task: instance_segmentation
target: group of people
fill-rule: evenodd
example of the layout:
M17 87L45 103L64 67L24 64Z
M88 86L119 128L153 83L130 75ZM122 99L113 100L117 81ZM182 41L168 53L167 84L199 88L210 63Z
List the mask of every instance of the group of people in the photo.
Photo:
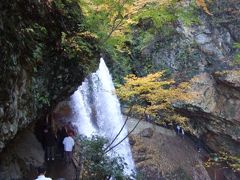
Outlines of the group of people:
M181 126L177 125L176 126L176 133L181 136L182 136L183 139L184 137L185 133L183 128ZM195 140L196 147L198 152L201 152L201 141L199 137L198 136L197 140Z
M177 125L176 127L176 131L178 135L182 135L182 138L184 138L185 133L183 128L181 126Z
M49 115L46 116L46 120L44 123L43 129L39 131L41 136L41 140L45 153L45 157L46 161L53 161L56 159L56 155L57 155L62 159L64 159L66 164L70 164L72 161L72 154L75 143L73 138L75 135L74 127L72 127L70 123L66 123L62 126L59 126L62 124L58 124L57 125L51 113L50 117ZM38 168L38 176L35 180L53 180L50 178L45 177L46 171L46 166L42 166Z
M55 137L53 131L50 129L52 128L45 128L44 131L45 140L46 144L45 149L45 153L47 160L54 160L55 156L55 152L54 141ZM66 137L60 136L63 140L62 143L64 152L63 157L65 158L65 162L67 163L71 163L72 157L72 152L75 142L74 144L73 134L74 136L73 132L70 131L69 133L66 132ZM46 170L45 166L42 166L38 168L38 177L34 180L52 180L52 178L46 177L45 178ZM63 130L62 128L62 133L65 132L65 126ZM64 134L59 134L62 135Z
M72 156L72 151L75 143L74 142L73 135L74 137L74 131L70 129L67 125L63 126L60 130L60 127L55 133L52 127L47 125L44 127L43 134L43 144L45 151L45 156L47 161L54 160L55 160L56 152L57 149L59 153L60 153L62 158L65 158L65 160L68 164L71 160Z

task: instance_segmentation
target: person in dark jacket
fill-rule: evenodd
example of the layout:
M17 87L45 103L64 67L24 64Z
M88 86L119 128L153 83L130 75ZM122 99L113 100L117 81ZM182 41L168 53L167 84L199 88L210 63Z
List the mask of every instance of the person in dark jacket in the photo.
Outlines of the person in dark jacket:
M46 127L44 130L43 135L44 139L45 149L46 159L49 160L54 160L55 158L55 149L56 139L54 134L51 128L50 127Z

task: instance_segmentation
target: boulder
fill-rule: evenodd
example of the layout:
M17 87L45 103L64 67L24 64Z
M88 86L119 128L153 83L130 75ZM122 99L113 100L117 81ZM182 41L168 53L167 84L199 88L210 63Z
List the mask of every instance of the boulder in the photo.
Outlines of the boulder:
M129 136L128 139L129 139L129 143L132 147L136 142L136 141L133 136Z
M145 137L150 138L153 136L153 129L151 128L148 128L144 129L144 130L140 132L141 137Z
M44 151L42 147L32 130L26 130L22 132L21 132L18 137L14 139L0 156L0 179L8 180L17 179L26 179L30 177L34 177L37 175L36 168L44 164Z

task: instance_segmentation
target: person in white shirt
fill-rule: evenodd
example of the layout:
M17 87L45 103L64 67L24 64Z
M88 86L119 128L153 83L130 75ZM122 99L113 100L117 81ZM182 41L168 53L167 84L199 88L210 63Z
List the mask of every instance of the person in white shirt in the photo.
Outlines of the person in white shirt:
M178 124L176 128L177 130L177 134L180 134L180 126Z
M73 134L74 133L70 132L67 137L64 138L63 143L64 147L65 159L66 163L70 163L72 159L72 151L75 143L73 137L72 139Z
M46 172L46 168L44 167L39 167L38 170L38 175L37 179L34 180L52 180L52 178L45 177Z
M184 137L185 133L183 128L181 128L182 139L183 138L184 140Z

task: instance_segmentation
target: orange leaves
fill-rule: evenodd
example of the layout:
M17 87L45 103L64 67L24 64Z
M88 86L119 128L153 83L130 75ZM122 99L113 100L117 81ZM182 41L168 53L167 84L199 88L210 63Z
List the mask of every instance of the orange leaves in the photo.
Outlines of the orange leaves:
M196 4L200 7L209 15L213 15L208 9L208 7L206 3L206 0L196 0Z

